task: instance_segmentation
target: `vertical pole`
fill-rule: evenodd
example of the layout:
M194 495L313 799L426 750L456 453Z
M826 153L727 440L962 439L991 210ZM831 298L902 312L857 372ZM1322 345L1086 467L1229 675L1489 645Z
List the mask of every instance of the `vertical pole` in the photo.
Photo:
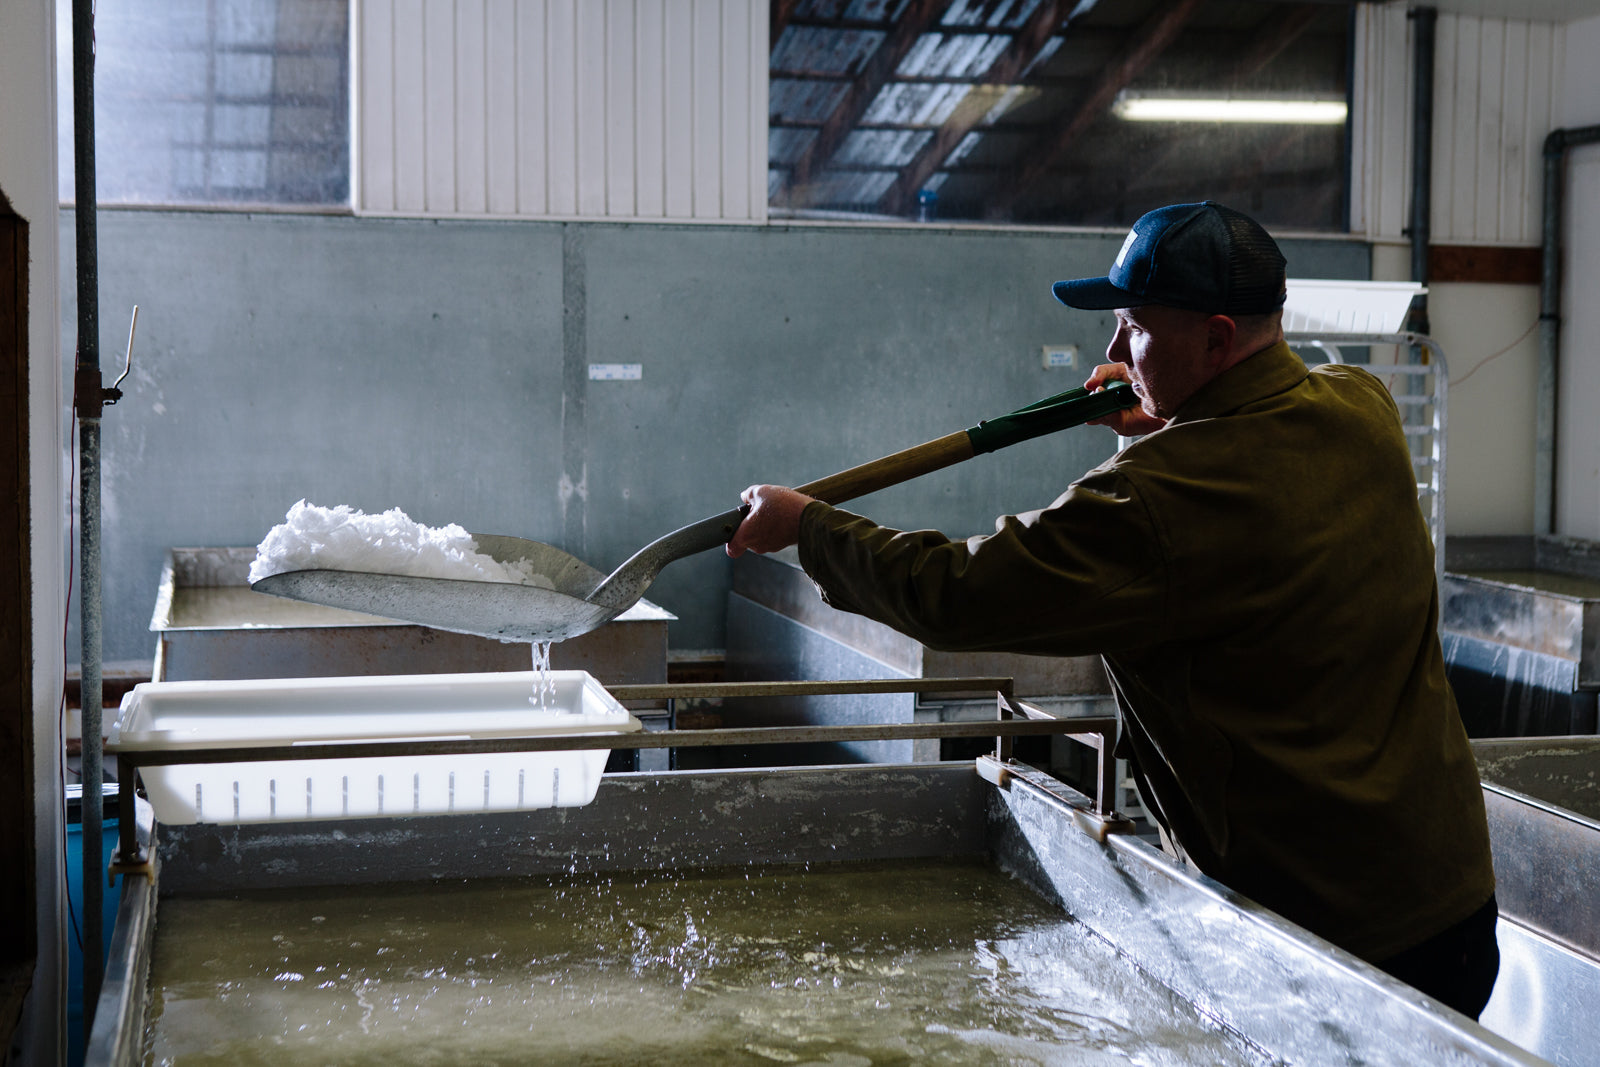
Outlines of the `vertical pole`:
M73 0L73 70L75 149L75 214L77 245L78 358L75 379L75 405L80 427L80 583L82 771L83 1017L87 1041L103 979L104 960L102 914L105 868L102 837L102 722L100 540L100 419L102 400L99 359L94 112L94 37L93 0Z
M1540 300L1540 337L1536 390L1536 442L1534 484L1534 529L1536 535L1553 535L1557 528L1555 480L1556 424L1556 402L1559 375L1561 262L1560 238L1565 151L1565 131L1557 128L1546 137L1543 152L1542 261Z
M1600 142L1600 125L1554 129L1546 138L1543 149L1542 264L1540 299L1540 340L1536 400L1536 431L1534 524L1536 534L1557 534L1557 445L1559 423L1558 400L1559 395L1562 301L1562 270L1561 241L1563 225L1565 162L1570 149Z
M1435 47L1437 9L1423 7L1408 12L1413 24L1413 131L1411 221L1411 271L1414 280L1426 286L1428 279L1428 262L1431 237L1431 201ZM1426 335L1430 328L1426 293L1416 298L1411 311L1410 331Z

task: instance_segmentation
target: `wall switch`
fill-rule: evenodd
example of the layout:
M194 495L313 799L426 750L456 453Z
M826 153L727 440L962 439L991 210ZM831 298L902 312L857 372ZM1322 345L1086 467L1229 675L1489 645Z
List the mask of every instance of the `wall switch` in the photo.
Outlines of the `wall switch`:
M1071 369L1076 367L1077 363L1078 349L1077 345L1043 345L1042 350L1042 365L1044 369Z

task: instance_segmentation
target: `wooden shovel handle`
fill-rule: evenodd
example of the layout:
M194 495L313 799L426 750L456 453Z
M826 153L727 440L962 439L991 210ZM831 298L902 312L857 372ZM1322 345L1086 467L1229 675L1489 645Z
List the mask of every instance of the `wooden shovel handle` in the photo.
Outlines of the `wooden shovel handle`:
M830 504L838 504L964 461L973 457L975 453L967 431L962 430L797 487L799 492Z

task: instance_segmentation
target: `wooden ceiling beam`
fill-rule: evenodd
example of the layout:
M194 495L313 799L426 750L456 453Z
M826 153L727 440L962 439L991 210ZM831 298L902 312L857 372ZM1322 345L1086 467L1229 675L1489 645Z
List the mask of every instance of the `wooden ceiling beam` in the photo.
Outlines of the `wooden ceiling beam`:
M1202 0L1169 0L1159 6L1150 18L1132 34L1127 46L1116 61L1106 69L1094 87L1060 131L1037 150L1027 153L1028 161L1016 171L1015 179L991 198L987 212L990 218L1010 218L1018 201L1027 195L1093 123L1103 115L1120 92L1169 47L1198 8Z
M959 104L901 172L900 176L881 198L878 208L881 213L891 215L908 215L922 187L994 106L1003 92L1015 84L1046 43L1078 5L1076 0L1043 0L976 86L968 90Z
M827 165L922 34L939 22L952 0L910 0L891 30L852 80L847 90L814 139L797 161L777 199L791 206L803 206L804 190Z
M790 23L800 0L771 0L769 11L770 42L769 49L775 49L785 29Z
M1239 61L1234 65L1227 78L1227 84L1235 86L1260 72L1309 29L1322 11L1317 4L1294 5L1280 16L1275 18L1269 15L1253 36Z

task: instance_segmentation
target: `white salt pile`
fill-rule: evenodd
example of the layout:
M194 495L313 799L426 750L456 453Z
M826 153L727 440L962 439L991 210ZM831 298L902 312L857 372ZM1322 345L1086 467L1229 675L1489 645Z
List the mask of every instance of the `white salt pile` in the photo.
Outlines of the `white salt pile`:
M554 588L549 579L535 572L527 560L506 564L478 551L471 535L456 523L437 529L413 521L397 507L373 516L344 505L326 509L301 500L288 511L285 523L274 527L259 546L248 577L252 583L271 575L295 570L318 569L516 583Z

